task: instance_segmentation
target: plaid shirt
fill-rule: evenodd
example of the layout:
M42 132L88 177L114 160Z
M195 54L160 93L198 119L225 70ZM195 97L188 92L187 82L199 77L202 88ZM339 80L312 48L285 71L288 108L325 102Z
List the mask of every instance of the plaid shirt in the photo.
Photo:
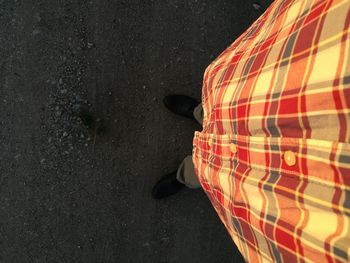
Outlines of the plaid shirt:
M206 69L203 82L202 99L204 113L203 130L194 133L192 157L197 175L203 188L235 243L247 262L337 262L350 261L350 45L349 37L350 0L276 0L259 19L214 61Z

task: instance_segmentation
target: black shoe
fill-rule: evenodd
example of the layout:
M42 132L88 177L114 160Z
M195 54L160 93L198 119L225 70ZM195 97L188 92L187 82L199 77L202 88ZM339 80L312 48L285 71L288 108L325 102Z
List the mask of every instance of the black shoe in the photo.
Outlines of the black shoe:
M176 114L195 120L193 113L194 108L199 105L199 102L193 98L185 95L169 95L164 97L163 102L166 107L171 111Z
M177 171L175 171L162 177L155 185L152 190L152 194L153 198L158 199L164 198L174 194L178 192L184 185L177 180L176 177Z

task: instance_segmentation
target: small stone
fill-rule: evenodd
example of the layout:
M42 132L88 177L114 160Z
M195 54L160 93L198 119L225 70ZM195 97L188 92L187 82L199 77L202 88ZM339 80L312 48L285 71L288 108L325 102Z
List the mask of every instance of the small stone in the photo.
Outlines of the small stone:
M41 33L41 31L37 29L35 29L34 31L33 29L32 35L35 36Z
M76 113L79 112L80 108L80 104L73 104L72 109L74 110L72 111Z
M257 3L253 3L253 7L255 10L259 10L261 7L261 5Z
M38 13L37 12L34 16L39 23L41 20L40 14Z
M68 135L67 132L64 132L63 135L63 137L66 137Z

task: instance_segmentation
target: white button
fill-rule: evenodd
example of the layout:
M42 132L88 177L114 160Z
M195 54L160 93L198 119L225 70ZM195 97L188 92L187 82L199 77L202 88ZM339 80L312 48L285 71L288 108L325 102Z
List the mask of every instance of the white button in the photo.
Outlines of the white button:
M237 152L237 148L235 144L231 144L230 147L231 152L235 154Z
M296 164L296 156L294 152L288 150L288 151L285 152L283 156L284 158L284 160L288 166L292 166Z

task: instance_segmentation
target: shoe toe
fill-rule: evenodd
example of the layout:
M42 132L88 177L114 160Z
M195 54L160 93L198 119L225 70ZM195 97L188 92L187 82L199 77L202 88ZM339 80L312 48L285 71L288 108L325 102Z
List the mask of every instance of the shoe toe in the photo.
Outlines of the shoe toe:
M171 173L165 176L156 183L152 190L152 194L153 198L158 199L164 198L174 194L178 192L183 186L183 184L182 184L176 180L176 172Z
M163 98L163 102L164 104L168 109L176 114L180 115L194 119L193 112L194 108L199 104L196 100L188 96L176 94L174 95L168 95Z

